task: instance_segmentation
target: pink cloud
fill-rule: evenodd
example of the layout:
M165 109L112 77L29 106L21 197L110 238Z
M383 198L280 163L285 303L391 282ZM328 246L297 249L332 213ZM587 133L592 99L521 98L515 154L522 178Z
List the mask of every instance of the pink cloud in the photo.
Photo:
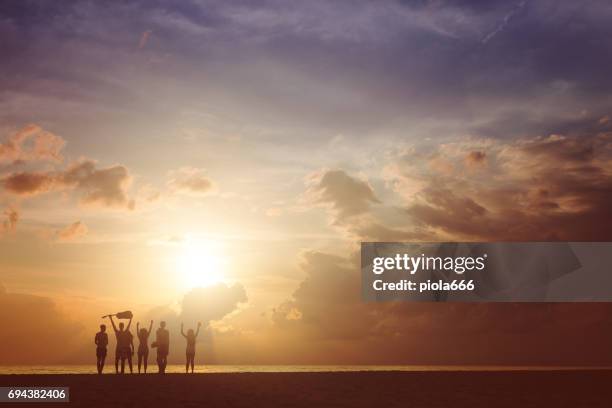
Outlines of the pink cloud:
M0 225L0 232L11 232L15 230L19 219L19 214L16 209L10 208L5 209L3 214L5 218Z
M191 167L182 167L181 169L175 170L169 172L169 177L168 186L172 191L185 194L196 195L203 195L211 193L214 189L214 185L210 178L206 176L204 171L205 170Z
M62 160L61 152L65 145L64 139L50 132L43 130L39 125L31 124L24 127L12 135L4 142L0 142L0 161L52 161L57 162Z
M86 236L88 233L88 228L85 224L80 221L77 221L57 231L57 241L72 241L79 238Z
M79 192L81 196L80 201L86 205L97 205L110 208L126 208L130 210L134 208L134 201L128 197L127 191L131 183L131 177L126 166L116 165L105 168L97 168L94 160L83 160L69 166L63 171L35 172L28 172L12 173L0 180L6 191L16 195L27 196L37 195L53 191L58 191L67 189Z

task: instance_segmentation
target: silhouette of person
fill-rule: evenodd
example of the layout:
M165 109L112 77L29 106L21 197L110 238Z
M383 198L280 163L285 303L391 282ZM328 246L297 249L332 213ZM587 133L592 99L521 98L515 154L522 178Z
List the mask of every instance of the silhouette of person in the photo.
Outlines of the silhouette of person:
M190 372L189 371L189 366L191 366L191 372L194 373L194 366L195 352L196 340L201 326L201 322L198 322L197 330L194 334L193 328L188 330L187 334L184 333L183 328L183 322L181 325L181 333L183 337L187 340L186 355L186 373Z
M167 329L165 329L166 325L166 321L161 321L159 327L156 332L156 336L157 358L158 369L160 374L164 374L166 369L167 363L167 358L169 351L169 333Z
M130 318L127 328L124 328L124 322L119 322L119 330L116 326L112 315L107 317L109 317L115 333L116 339L116 344L115 363L116 373L119 373L119 361L121 361L121 374L124 374L125 366L125 361L127 358L129 366L130 372L132 374L132 358L134 346L133 343L133 337L129 330L133 318Z
M139 340L138 355L138 373L142 372L141 371L141 364L144 363L144 373L147 373L148 359L149 349L148 344L148 340L152 329L153 323L152 319L148 330L144 328L141 329L139 326L139 322L137 322L137 335Z
M96 349L97 365L97 370L98 374L102 374L103 368L104 368L105 360L107 354L108 336L106 332L106 325L102 324L100 326L100 332L96 333L95 338Z

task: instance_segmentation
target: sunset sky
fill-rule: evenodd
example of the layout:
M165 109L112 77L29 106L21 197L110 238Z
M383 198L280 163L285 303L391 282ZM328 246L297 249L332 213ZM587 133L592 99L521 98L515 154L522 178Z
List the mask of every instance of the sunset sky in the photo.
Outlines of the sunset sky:
M203 363L256 364L612 364L612 308L606 304L365 304L360 300L359 241L536 241L540 240L609 241L612 235L612 5L606 1L307 1L139 1L121 2L8 0L0 3L0 319L0 364L90 363L101 315L131 309L141 323L166 319L173 333L172 358L182 362L184 342L177 331L181 321L193 328L199 320L210 325L202 336L197 359Z

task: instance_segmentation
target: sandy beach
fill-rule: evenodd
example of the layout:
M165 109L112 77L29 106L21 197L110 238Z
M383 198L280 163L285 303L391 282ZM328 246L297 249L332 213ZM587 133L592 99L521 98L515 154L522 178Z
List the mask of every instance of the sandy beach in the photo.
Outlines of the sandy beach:
M131 406L166 407L170 406L247 407L313 407L317 406L350 407L524 407L609 407L612 399L612 370L575 370L571 371L469 372L355 372L333 373L245 373L213 374L123 375L0 375L0 386L70 386L71 406L93 407L98 406Z

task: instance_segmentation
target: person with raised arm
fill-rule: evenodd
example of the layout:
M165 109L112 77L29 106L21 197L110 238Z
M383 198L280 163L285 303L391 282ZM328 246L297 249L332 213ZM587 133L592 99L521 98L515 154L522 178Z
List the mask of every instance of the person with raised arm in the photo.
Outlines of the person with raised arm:
M108 315L115 333L116 339L116 346L115 363L116 373L119 374L119 361L121 361L121 374L124 374L125 366L125 361L127 358L129 366L130 372L132 374L132 358L134 346L133 345L133 337L129 330L132 320L131 314L126 329L123 322L119 322L119 329L117 328L113 319L113 315Z
M184 327L183 323L181 323L181 333L183 337L187 340L186 355L186 373L190 372L189 371L189 366L191 366L191 373L195 372L194 371L195 349L196 344L196 340L200 330L201 322L198 322L197 330L194 334L193 328L188 330L187 334L185 334L183 329Z
M138 359L138 373L141 374L141 365L145 366L143 367L146 375L148 364L148 357L149 353L148 340L152 329L153 323L152 319L148 330L144 328L140 328L138 321L137 324L137 334L139 342L138 353L137 351Z

